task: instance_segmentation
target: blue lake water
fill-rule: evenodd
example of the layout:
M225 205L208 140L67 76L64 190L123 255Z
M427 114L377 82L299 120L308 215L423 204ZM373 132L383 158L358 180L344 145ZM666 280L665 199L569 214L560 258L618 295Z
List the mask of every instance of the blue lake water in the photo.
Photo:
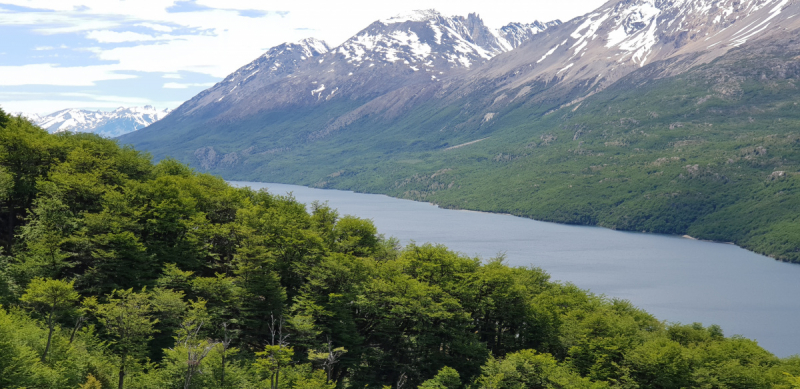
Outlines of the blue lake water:
M800 265L779 262L729 244L706 242L671 236L615 231L603 228L555 224L512 216L469 211L441 209L431 204L398 199L382 195L363 194L346 191L315 189L292 185L249 182L230 182L238 186L249 186L255 189L267 188L271 193L283 195L290 193L300 202L326 201L342 215L348 214L372 220L381 234L398 238L403 243L439 243L467 255L490 258L502 253L511 266L535 266L546 270L554 280L569 282L595 293L629 300L662 320L685 323L719 324L727 335L739 334L758 341L761 346L781 357L800 353Z

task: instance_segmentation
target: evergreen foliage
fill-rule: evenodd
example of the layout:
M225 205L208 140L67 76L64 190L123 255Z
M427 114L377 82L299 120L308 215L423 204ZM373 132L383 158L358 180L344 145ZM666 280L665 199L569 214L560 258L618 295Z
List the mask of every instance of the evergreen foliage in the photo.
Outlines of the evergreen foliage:
M322 203L313 204L310 212L293 198L229 186L219 178L195 172L171 159L153 165L147 155L92 135L50 134L14 117L0 131L0 166L10 176L0 206L4 252L0 269L0 388L385 388L727 388L797 388L800 358L779 359L746 338L724 337L719 326L666 324L625 302L591 294L572 285L553 282L540 268L510 268L499 258L483 262L432 244L402 246L379 234L370 221L339 214Z

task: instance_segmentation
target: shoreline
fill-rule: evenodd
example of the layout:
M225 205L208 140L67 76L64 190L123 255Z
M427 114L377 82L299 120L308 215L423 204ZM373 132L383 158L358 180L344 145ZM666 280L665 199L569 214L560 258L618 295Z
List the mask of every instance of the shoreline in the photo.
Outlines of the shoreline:
M386 193L367 192L350 189L344 189L335 187L325 188L294 183L273 182L279 184L300 186L313 189L346 191L354 193L377 195L381 195L396 199L411 201L419 203L426 203L437 207L441 209L449 209L453 210L484 213L489 214L513 216L535 221L565 225L580 226L602 228L617 231L635 233L653 234L674 237L703 242L732 245L752 253L766 257L778 262L794 264L800 265L800 262L795 262L787 261L776 258L770 254L757 252L729 241L719 241L696 238L687 234L672 234L630 230L611 228L595 224L562 223L553 221L538 219L516 214L503 212L494 212L475 209L456 207L444 207L437 203L429 201L421 201L394 196ZM267 182L257 181L225 180L228 182L257 182L267 184Z

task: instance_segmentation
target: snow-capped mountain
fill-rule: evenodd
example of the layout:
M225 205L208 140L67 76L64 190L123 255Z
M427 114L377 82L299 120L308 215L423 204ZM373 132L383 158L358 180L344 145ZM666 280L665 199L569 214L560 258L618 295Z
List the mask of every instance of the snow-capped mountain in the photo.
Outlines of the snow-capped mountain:
M382 95L408 84L433 83L448 75L483 64L498 54L511 50L537 34L562 23L558 20L545 23L535 21L529 24L514 23L495 31L487 27L478 15L458 16L445 16L433 10L423 10L376 21L337 47L331 48L324 42L313 39L306 39L296 43L286 43L272 48L255 60L239 69L211 88L199 94L176 110L178 116L191 115L203 109L213 110L219 118L237 118L280 107L313 104L340 98L360 99L365 97Z
M21 114L32 122L52 133L67 131L78 132L90 132L106 137L116 137L145 127L165 117L170 111L169 109L159 110L149 105L142 107L118 108L113 111L92 111L76 109L66 109L43 116L32 114Z
M490 67L483 67L480 77L490 77L498 80L509 74L515 74L514 80L505 79L504 88L518 88L537 80L580 83L584 80L591 80L590 94L609 85L625 75L648 64L672 58L681 59L680 63L665 67L664 74L677 74L696 64L706 63L746 43L775 34L781 36L800 27L800 18L794 18L800 11L800 3L790 0L612 0L593 12L565 23L533 38L531 43L497 58Z
M191 100L189 105L184 105L186 109L182 114L188 114L201 107L220 102L228 96L234 96L241 95L241 91L259 89L280 79L289 76L308 63L311 59L327 53L330 49L327 44L323 41L312 38L308 38L295 43L285 43L272 48L255 60L239 69L211 88L202 92Z
M537 21L529 25L511 24L496 31L487 28L477 14L469 14L466 18L459 16L447 17L433 10L424 10L377 21L332 51L342 60L356 67L380 66L386 63L402 62L414 71L455 68L459 67L468 68L477 63L483 63L500 53L508 51L515 47L535 34L561 22L556 21L543 24Z
M159 155L176 155L178 144L186 155L216 155L231 166L320 141L342 139L353 134L372 139L380 139L379 131L417 131L438 136L425 142L385 146L387 151L397 147L435 148L471 131L480 132L481 139L490 135L492 125L513 112L531 120L569 105L578 110L581 102L636 71L640 80L678 75L700 64L708 64L732 50L755 52L760 43L769 40L774 47L800 32L800 3L795 0L611 0L596 10L567 22L512 23L497 30L488 29L477 15L448 17L433 11L419 11L374 22L339 46L331 48L321 42L311 40L278 46L181 106L165 120L124 138ZM213 168L216 162L204 157L203 167Z
M499 29L499 33L512 48L515 48L532 39L533 36L549 28L557 26L561 24L561 20L556 20L544 23L537 21L528 24L518 23L511 23Z

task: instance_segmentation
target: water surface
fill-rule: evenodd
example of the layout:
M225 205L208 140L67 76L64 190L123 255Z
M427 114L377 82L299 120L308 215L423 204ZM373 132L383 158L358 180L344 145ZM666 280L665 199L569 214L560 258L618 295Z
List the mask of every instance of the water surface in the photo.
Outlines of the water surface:
M373 220L380 233L400 239L402 243L440 243L467 255L490 258L503 253L511 266L537 266L547 271L553 279L571 283L595 293L629 300L662 320L686 323L720 324L727 335L740 334L758 341L761 346L782 357L800 353L800 265L779 262L729 244L705 242L670 236L616 231L595 227L561 225L512 216L469 211L441 209L430 204L392 198L384 195L362 194L346 191L315 189L294 185L248 182L231 182L239 186L249 186L255 189L267 188L271 193L284 195L290 192L299 202L326 201L342 215L348 214Z

